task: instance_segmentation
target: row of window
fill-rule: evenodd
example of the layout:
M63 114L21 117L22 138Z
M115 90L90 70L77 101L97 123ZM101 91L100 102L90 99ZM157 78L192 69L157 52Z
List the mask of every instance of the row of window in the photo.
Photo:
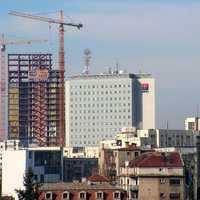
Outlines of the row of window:
M172 178L169 180L169 184L173 186L180 186L181 182L179 178ZM168 182L166 181L169 179L161 178L160 180L160 184L164 184ZM122 185L125 184L129 185L130 181L129 182L129 177L126 181L126 183L123 183L123 179L120 180L120 184ZM135 153L136 158L138 155L138 153L139 152L134 152L137 153L136 155ZM135 180L136 182L137 185L137 179Z
M128 104L124 103L123 104L121 103L120 103L116 104L118 103L112 104L106 104L100 103L102 104L71 104L70 106L71 108L76 107L74 108L78 107L81 108L82 107L86 108L89 107L87 108L94 107L117 107L115 106L122 107L120 106L127 107L125 106L130 107L131 105L131 103L126 103Z
M77 141L79 142L75 141L72 141L71 144L76 146L81 145L97 145L100 143L97 141Z
M177 135L173 134L175 135L168 136L170 135L166 135L164 138L164 135L161 135L161 141L160 139L161 145L162 146L182 146L186 145L188 146L193 145L193 138L192 136L188 136L188 134L186 137L182 135L183 136Z
M101 119L101 120L105 118L106 119L124 119L128 118L129 119L131 118L130 115L122 115L124 116L120 115L113 115L115 116L111 115L105 115L101 116L97 115L90 116L92 115L82 115L84 116L78 115L74 115L76 116L71 116L70 119L73 120L77 120L81 119L79 120L86 119L84 120L91 119L95 119L93 120L97 119Z
M74 102L79 101L86 101L84 102L89 101L109 101L107 100L113 101L113 100L117 101L117 100L121 101L125 100L123 101L131 100L131 98L129 95L126 99L126 97L121 98L123 97L103 97L99 98L101 97L97 97L89 98L90 97L86 98L80 98L82 97L78 98L74 97L76 98L70 98L70 100L71 102L76 101Z
M123 88L128 87L129 89L130 85L130 84L127 85L123 84L119 84L109 85L105 85L101 84L103 85L76 85L72 86L71 84L70 88L72 89L76 88L85 89L90 89L91 88L93 89L100 88L98 89L103 88L120 88L125 87Z
M125 110L109 110L111 111L107 110L95 110L97 111L93 110L78 110L78 109L74 111L72 110L70 111L72 115L73 114L77 114L78 116L83 113L83 114L88 115L86 114L94 113L92 114L98 113L98 115L102 114L103 116L107 116L104 114L102 113L107 113L108 116L112 116L116 114L115 113L124 113L129 112L130 114L131 110L129 109L130 110L123 109ZM117 114L115 115L118 116Z
M98 122L94 123L96 122L82 122L84 123L80 122L79 123L77 122L71 122L71 126L79 126L77 125L81 126L85 126L83 127L88 126L113 126L113 125L117 126L120 125L118 126L125 125L130 125L130 122L125 121L123 122L119 121L113 122L101 122L101 124L98 120Z
M112 94L110 95L117 94L122 94L122 93L124 94L129 93L127 94L131 93L131 90L122 90L124 91L120 90L117 90L113 91L103 91L99 92L101 91L95 91L97 92L93 91L93 92L88 91L80 92L82 91L78 92L72 92L69 94L74 95L82 95L80 96L85 95L105 95Z
M82 126L82 125L85 126L93 126L91 125L96 126L96 125L99 126L97 125L101 126L99 125L103 126L116 125L129 124L129 122L125 120L126 118L124 115L123 118L122 117L118 117L119 119L124 119L124 122L117 120L116 121L114 120L111 120L113 118L111 116L110 119L111 121L113 122L109 122L106 120L107 121L103 121L103 116L102 119L100 118L101 119L95 122L94 119L95 121L95 116L94 118L92 117L86 117L85 119L85 117L83 118L87 121L81 120L83 121L77 121L79 122L75 121L78 119L74 119L74 122L71 122L71 126L76 125L74 126L79 126L77 125ZM127 116L128 119L130 119L130 116ZM91 122L88 122L88 120L91 120ZM73 118L70 119L73 121ZM96 117L96 119L100 119L98 118ZM109 119L107 118L105 117L105 119ZM117 119L117 117L115 118L116 119Z
M170 192L169 197L168 199L173 200L179 200L180 198L180 193L171 193ZM164 193L160 193L160 198L162 199L166 199L167 196L168 198L168 194Z
M50 192L46 192L45 195L45 200L53 200L53 197L57 194ZM71 193L67 191L66 191L62 193L62 199L65 200L69 200L71 195ZM105 195L106 194L102 191L98 191L97 193L96 191L96 199L103 199ZM79 199L87 199L87 197L88 193L84 191L80 191L82 192L79 192ZM121 197L121 193L118 191L117 191L113 193L113 199L120 199Z
M108 137L113 138L111 137L115 136L116 133L111 134L113 135L109 135L105 134L107 135L101 135L103 134L99 135L100 134L92 135L71 135L71 139L75 138L73 139L86 138L110 138Z

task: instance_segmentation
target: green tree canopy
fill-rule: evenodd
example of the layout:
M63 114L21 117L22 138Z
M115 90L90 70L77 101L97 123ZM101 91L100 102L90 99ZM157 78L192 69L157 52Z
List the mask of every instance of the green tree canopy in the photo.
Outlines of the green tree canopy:
M24 189L25 190L18 189L20 190L16 190L16 191L18 195L19 200L37 200L40 194L39 189L39 187L42 185L38 183L34 180L34 174L31 168L29 168L24 177L24 183L23 181Z

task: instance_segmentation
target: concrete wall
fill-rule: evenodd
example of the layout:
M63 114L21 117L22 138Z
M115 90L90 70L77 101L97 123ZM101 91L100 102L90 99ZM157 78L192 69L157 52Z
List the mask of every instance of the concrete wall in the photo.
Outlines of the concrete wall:
M160 178L162 177L155 178L154 176L153 178L147 177L140 177L139 180L139 196L138 200L151 200L149 199L158 200L162 199L164 200L169 200L170 198L170 193L179 193L180 195L180 200L184 200L184 185L183 178L179 178L182 180L181 181L180 185L176 185L170 186L169 182L170 178L166 177ZM160 196L162 193L162 198ZM162 178L162 183L161 181Z

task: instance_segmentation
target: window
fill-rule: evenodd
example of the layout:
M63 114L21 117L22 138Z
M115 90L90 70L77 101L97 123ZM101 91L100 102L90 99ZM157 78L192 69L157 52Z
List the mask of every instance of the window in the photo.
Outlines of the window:
M32 159L32 152L30 150L29 155L29 159Z
M45 199L47 200L51 200L52 198L52 192L46 192L45 195Z
M38 180L38 176L36 175L34 175L34 179L37 183Z
M129 185L129 179L127 179L127 185Z
M139 154L139 152L135 152L135 156L136 158Z
M79 193L79 198L82 199L86 199L86 192L83 191Z
M120 193L121 192L117 191L115 193L114 191L113 198L116 199L120 199Z
M104 198L103 193L102 191L98 191L96 194L96 198L99 199L103 199Z
M179 200L180 198L180 193L170 193L170 200Z
M180 179L176 178L172 178L174 179L170 179L170 185L180 185Z
M42 173L40 176L40 182L43 183L44 183L44 175Z
M195 130L195 123L193 122L188 122L188 129L191 130Z
M160 179L160 184L164 184L165 183L165 179L163 178Z
M62 197L63 200L71 199L70 198L70 193L66 191L67 192L63 192Z
M164 196L164 193L160 193L161 200L163 197L164 199L165 194Z

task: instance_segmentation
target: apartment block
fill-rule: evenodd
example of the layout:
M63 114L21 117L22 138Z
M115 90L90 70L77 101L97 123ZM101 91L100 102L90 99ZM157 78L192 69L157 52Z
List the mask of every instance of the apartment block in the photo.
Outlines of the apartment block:
M120 182L121 188L127 191L128 195L128 199L141 200L147 200L151 199L158 200L162 199L165 200L173 200L175 199L184 200L184 170L183 166L184 166L181 156L178 152L163 153L157 152L151 152L153 153L148 153L140 155L135 159L131 161L126 163L120 170Z

